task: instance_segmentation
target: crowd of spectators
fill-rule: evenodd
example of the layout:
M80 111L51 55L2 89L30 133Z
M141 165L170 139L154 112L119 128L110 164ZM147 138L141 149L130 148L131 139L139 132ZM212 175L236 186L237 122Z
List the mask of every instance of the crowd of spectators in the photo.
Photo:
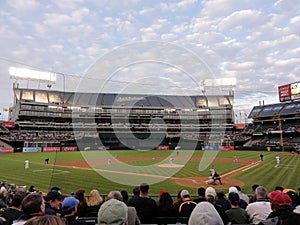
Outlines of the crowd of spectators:
M244 194L239 186L232 186L224 193L225 190L217 190L212 187L200 187L198 190L198 196L193 199L188 190L179 190L177 198L175 202L170 193L165 190L159 191L159 198L155 201L149 194L150 187L146 182L133 188L131 198L126 190L112 190L106 197L102 197L97 190L92 190L87 196L84 189L79 189L74 193L67 195L62 195L60 187L53 187L45 194L35 190L34 185L27 190L23 187L10 191L3 182L0 191L0 225L38 225L42 224L67 225L86 225L87 221L77 218L97 218L95 224L109 224L120 225L125 224L129 225L152 224L165 224L167 220L178 223L193 225L218 225L241 224L276 225L300 225L300 197L296 191L278 186L269 192L262 186L253 185L253 195L248 195ZM159 221L164 218L164 222Z

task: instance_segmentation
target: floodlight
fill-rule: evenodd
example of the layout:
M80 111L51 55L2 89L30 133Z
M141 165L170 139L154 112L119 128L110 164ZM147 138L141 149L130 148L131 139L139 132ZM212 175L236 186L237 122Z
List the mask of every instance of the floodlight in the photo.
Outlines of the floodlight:
M15 79L28 80L35 80L41 82L45 82L53 84L56 80L56 73L45 72L43 71L32 70L25 68L21 68L11 67L10 66L9 71L11 78Z

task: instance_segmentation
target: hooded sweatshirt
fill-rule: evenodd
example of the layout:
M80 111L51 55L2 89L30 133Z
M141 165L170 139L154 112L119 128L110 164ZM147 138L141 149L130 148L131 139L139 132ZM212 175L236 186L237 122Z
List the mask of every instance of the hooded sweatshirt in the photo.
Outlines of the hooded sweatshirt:
M211 203L207 202L199 202L192 212L188 222L188 225L224 225L223 221L222 220L215 208Z

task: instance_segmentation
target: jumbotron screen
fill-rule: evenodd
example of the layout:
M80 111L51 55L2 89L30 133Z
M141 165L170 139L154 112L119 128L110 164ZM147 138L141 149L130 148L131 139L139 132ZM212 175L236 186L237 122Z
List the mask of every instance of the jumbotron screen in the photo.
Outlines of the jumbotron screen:
M295 100L300 99L300 82L296 82L294 83L283 85L278 87L278 91L279 97L280 102L290 101L294 101Z

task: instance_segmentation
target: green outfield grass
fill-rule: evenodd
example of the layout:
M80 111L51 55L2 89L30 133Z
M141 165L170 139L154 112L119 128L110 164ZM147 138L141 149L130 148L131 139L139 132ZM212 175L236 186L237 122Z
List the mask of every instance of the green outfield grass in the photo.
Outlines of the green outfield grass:
M117 175L114 182L103 177L97 172L93 170L82 170L76 165L67 168L58 166L59 163L68 161L79 160L84 160L81 152L60 152L58 153L26 153L4 154L0 154L0 180L19 185L25 185L28 187L33 184L38 189L45 192L52 186L60 186L65 194L75 191L79 188L83 188L88 192L93 189L98 189L100 193L105 194L112 190L127 190L130 194L134 185L139 185L135 181L135 175L130 175L133 180L129 185L119 184ZM216 158L226 158L231 159L235 153L239 160L244 159L249 159L259 161L259 154L263 152L265 161L258 165L242 172L232 177L234 179L243 181L245 185L242 188L245 193L252 193L251 188L252 184L257 184L265 186L269 190L273 190L275 186L279 185L288 188L297 189L300 185L299 173L300 171L300 155L270 152L240 151L219 151ZM227 162L213 162L208 168L203 171L199 171L199 161L203 155L204 151L195 151L192 156L192 160L187 161L179 159L173 163L185 165L172 176L179 178L201 176L209 176L209 167L213 167L222 175L245 165L245 164L234 163L230 160ZM146 160L139 160L131 161L126 164L134 166L136 172L140 172L139 168L161 162L160 156L168 159L172 151L110 151L112 157L122 158L141 157L151 157ZM151 185L150 193L157 194L161 188L175 194L181 189L186 189L195 195L197 192L196 188L185 187L179 185L173 180L168 179L161 182ZM107 160L102 158L101 151L90 151L84 153L85 157L97 162L97 160ZM123 171L122 167L116 163L109 166L105 163L101 166L95 166L96 169L110 169ZM161 170L157 170L150 168L148 174L162 175ZM280 165L276 167L275 155L280 155L281 159ZM30 169L24 169L24 160L30 160ZM45 165L43 160L49 156L51 165ZM184 157L190 152L180 150L180 157ZM147 182L147 177L142 177L143 181ZM222 186L218 186L215 188L222 188Z

